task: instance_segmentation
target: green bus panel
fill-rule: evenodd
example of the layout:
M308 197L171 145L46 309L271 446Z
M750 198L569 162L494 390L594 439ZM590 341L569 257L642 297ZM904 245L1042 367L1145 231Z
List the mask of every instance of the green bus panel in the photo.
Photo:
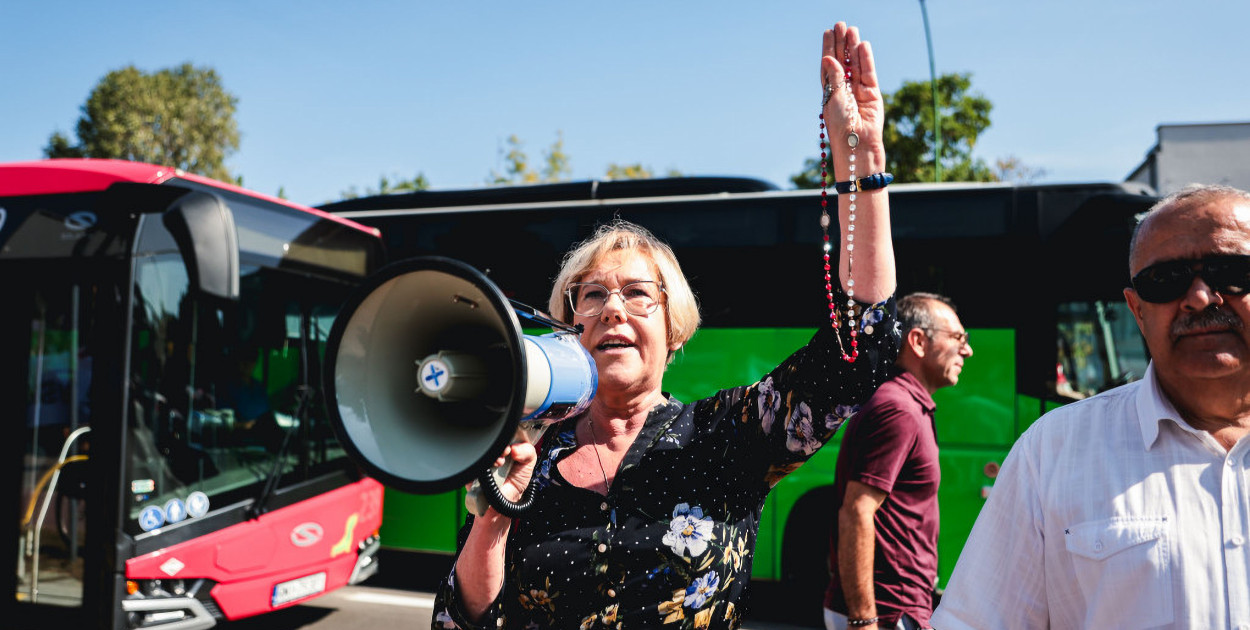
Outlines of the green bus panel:
M974 354L967 358L957 385L940 389L932 395L936 404L936 431L939 444L944 448L949 445L1008 446L1014 442L1016 435L1014 422L1016 386L1014 331L1009 329L975 329L970 336Z
M679 351L665 373L663 389L685 403L707 397L722 389L751 384L762 378L795 351L810 341L815 329L775 328L707 328L698 330L683 350Z
M417 495L386 488L383 506L383 523L380 534L382 543L387 547L451 554L456 552L456 537L465 515L463 489L435 495Z

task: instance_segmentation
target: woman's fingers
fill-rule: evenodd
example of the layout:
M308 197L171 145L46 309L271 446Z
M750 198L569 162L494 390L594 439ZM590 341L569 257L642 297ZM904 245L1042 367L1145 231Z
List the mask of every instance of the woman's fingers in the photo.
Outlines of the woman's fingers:
M859 82L861 75L861 66L859 58L859 47L860 41L859 32L857 27L849 27L847 33L843 49L839 52L839 61L845 63L849 62L852 85L854 88L854 82Z
M875 68L875 62L869 41L863 41L860 45L856 57L859 68L858 79L864 87L875 88L879 87Z

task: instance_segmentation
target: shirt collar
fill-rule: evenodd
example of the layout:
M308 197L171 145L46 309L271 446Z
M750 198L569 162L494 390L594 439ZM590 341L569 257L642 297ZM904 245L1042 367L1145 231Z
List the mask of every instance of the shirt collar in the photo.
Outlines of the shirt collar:
M1157 441L1160 434L1160 424L1165 421L1171 421L1181 429L1201 437L1201 432L1195 429L1182 419L1181 415L1168 399L1158 383L1157 374L1151 361L1148 365L1136 394L1136 406L1139 425L1142 435L1144 448L1149 451Z
M903 388L906 391L922 406L926 413L931 414L935 411L936 405L931 395L914 375L896 366L893 369L894 373L893 375Z

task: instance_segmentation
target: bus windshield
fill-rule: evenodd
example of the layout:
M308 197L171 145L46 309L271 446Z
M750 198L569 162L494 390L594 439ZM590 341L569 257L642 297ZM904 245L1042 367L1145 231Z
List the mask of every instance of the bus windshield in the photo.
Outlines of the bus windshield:
M242 300L227 306L198 302L190 293L186 268L177 256L142 258L136 266L136 326L132 352L132 418L129 430L126 480L129 496L125 530L133 535L159 528L162 523L145 520L144 510L176 499L185 501L183 508L193 512L258 498L272 475L283 475L294 481L350 464L324 416L324 407L308 398L310 367L318 364L342 288L265 267L244 268L241 282ZM166 518L177 518L177 507L172 515L165 506Z

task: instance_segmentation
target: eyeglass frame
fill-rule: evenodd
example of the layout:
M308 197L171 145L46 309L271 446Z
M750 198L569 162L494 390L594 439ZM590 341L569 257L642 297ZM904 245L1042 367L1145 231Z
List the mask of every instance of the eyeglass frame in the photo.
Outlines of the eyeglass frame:
M954 340L962 346L966 345L970 348L970 333L966 330L959 332L945 329L930 327L916 327L927 332L943 332L951 335Z
M615 294L620 298L624 309L627 313L637 316L645 316L653 314L665 303L666 289L662 282L654 280L637 280L625 284L615 290L610 290L604 285L598 283L582 282L575 282L568 285L564 292L568 300L570 308L575 315L586 317L596 317L602 314L611 296ZM654 303L650 310L642 312L636 312L630 309L629 301L622 293L626 288L637 284L654 284L660 289L660 296ZM578 311L575 302L573 291L575 287L583 287L592 286L602 288L606 293L597 311L592 314L583 313Z
M1213 292L1228 296L1243 296L1250 292L1250 282L1238 287L1234 287L1235 282L1226 277L1219 277L1219 270L1210 267L1221 263L1238 262L1250 267L1250 255L1238 254L1216 254L1194 259L1182 259L1163 261L1145 267L1131 278L1131 285L1139 297L1144 301L1155 304L1166 304L1182 298L1187 294L1196 278L1201 277L1203 281ZM1186 268L1189 277L1183 283L1183 289L1170 299L1154 299L1162 296L1156 292L1161 286L1166 285L1167 281L1157 282L1155 288L1149 288L1143 293L1142 288L1145 284L1147 275L1169 268ZM1250 280L1249 275L1241 280Z

